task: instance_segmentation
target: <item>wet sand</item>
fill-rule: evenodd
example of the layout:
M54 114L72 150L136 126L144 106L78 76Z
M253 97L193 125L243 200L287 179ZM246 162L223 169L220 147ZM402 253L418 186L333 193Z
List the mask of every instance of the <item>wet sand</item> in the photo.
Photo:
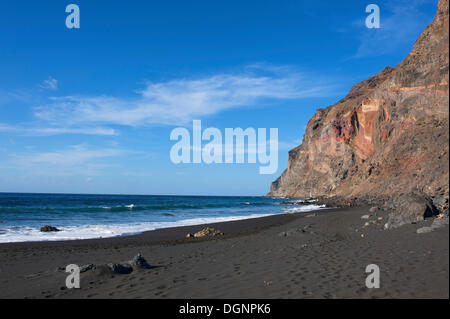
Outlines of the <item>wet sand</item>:
M402 227L394 230L382 230L388 212L380 211L369 220L370 226L363 227L367 220L361 219L362 215L369 214L368 207L324 210L312 213L288 214L231 222L157 230L133 236L101 239L53 242L36 242L0 244L0 298L449 298L449 226L424 234L417 234L416 230L431 223L427 221ZM79 265L117 263L133 258L139 252L154 268L136 270L129 274L101 274L89 271L81 275L81 289L66 289L65 284L66 273L62 269L69 264ZM379 289L368 289L365 284L366 276L365 269L368 264L378 264L381 273ZM186 234L201 230L204 226L211 226L222 231L226 235L209 238L185 239Z

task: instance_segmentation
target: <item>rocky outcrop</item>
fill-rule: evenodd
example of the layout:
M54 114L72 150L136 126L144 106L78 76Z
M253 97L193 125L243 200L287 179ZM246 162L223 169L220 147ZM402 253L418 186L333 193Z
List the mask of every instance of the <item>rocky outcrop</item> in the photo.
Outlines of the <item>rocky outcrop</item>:
M421 194L412 193L410 194L405 194L400 196L393 201L393 206L394 212L390 213L388 221L385 225L386 229L396 228L406 224L422 221L426 218L434 216L438 213L431 200L431 199Z
M190 233L186 235L186 238L196 238L209 237L213 237L221 235L224 235L224 233L218 230L211 227L207 227L194 234L190 234Z
M40 228L40 232L57 232L61 231L57 228L53 226L45 225L47 226L44 226Z
M149 269L153 268L146 260L141 254L137 254L134 258L128 261L123 262L119 263L113 263L103 264L99 265L91 264L84 265L80 267L80 273L90 276L97 277L107 276L105 277L111 276L115 274L119 274L123 275L132 273L133 271L145 269Z
M433 231L444 227L449 225L449 220L448 216L444 217L434 219L431 225L431 226L422 227L416 230L417 233L420 234L428 233Z
M355 85L343 100L325 109L319 109L308 123L302 144L289 152L288 169L272 184L269 196L315 198L349 204L371 203L381 205L404 194L414 193L430 199L440 211L448 209L449 180L449 31L448 0L440 0L437 13L433 21L422 33L408 56L395 68L387 67L376 75Z

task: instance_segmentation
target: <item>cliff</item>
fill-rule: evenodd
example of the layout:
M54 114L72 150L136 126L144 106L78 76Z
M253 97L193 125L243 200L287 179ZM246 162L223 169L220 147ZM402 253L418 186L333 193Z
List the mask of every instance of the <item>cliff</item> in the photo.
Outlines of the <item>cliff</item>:
M439 0L438 11L433 21L422 33L409 54L396 68L387 67L376 75L355 85L344 99L333 105L324 109L319 109L308 123L302 144L289 152L288 169L272 184L269 196L339 198L355 202L361 201L378 203L410 193L419 193L432 200L440 210L448 209L449 178L449 0Z

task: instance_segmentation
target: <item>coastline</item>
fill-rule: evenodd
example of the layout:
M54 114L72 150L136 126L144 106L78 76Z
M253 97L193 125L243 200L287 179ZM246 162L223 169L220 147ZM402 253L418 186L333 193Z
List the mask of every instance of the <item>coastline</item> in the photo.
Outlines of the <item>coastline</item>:
M296 213L283 213L271 215L247 218L208 223L203 223L192 225L168 227L145 231L139 233L127 235L97 238L58 240L12 242L0 243L0 250L5 247L13 249L18 248L48 248L67 245L80 246L86 245L121 244L139 244L143 243L148 244L155 244L174 241L184 240L186 234L195 232L206 227L211 227L223 230L225 237L234 236L260 230L279 224L286 223L298 217L303 214L321 213L327 211L336 211L343 208L328 208Z
M11 243L0 244L0 286L0 298L448 298L448 226L427 234L416 234L417 228L427 226L431 221L408 225L394 230L382 230L382 222L364 227L365 221L360 217L368 213L369 207L353 207L321 210L307 213L286 214L212 224L161 229L123 237L62 241ZM67 274L63 269L68 264L79 265L117 263L133 258L138 252L155 268L134 271L130 274L111 276L94 272L83 273L81 277L81 289L68 289L64 287ZM381 289L368 289L365 285L365 267L373 262L381 268ZM198 231L207 226L221 230L225 235L208 238L185 238L186 234ZM384 219L390 211L379 211L375 217Z

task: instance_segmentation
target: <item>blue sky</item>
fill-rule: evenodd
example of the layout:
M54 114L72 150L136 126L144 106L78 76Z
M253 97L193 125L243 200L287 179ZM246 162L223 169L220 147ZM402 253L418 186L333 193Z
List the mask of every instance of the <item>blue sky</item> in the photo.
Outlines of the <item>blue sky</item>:
M343 97L354 84L378 72L386 66L395 66L407 55L422 30L433 20L438 0L388 1L184 1L53 1L18 1L0 2L0 192L35 192L214 195L263 195L269 190L270 184L287 167L287 151L300 143L307 123L316 110L333 104ZM169 139L171 130L180 126L191 128L193 119L202 120L203 127L279 128L279 169L275 175L259 175L259 164L173 164L168 157L174 142ZM370 2L380 5L381 29L367 29L364 24L367 14L364 9ZM81 10L81 29L67 29L65 6L76 3Z

